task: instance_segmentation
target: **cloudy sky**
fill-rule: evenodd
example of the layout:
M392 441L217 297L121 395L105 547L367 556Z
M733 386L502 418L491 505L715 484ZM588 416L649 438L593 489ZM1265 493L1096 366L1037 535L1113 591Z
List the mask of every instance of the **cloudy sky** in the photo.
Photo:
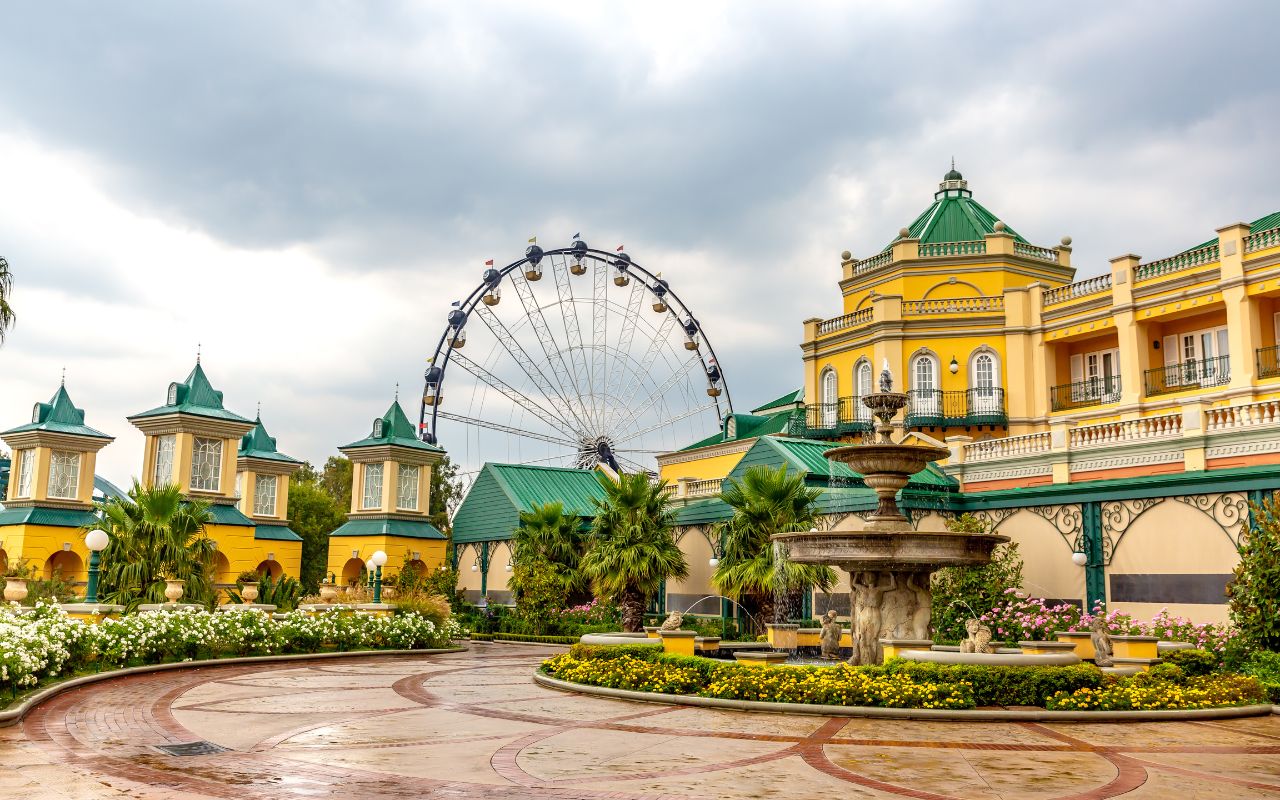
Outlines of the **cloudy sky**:
M316 462L365 432L400 383L411 401L450 304L474 286L484 259L514 260L532 233L551 247L579 232L596 247L618 244L677 286L717 345L737 406L743 410L799 385L801 319L838 314L839 251L871 255L927 204L953 154L978 199L1034 242L1049 246L1071 234L1080 278L1105 271L1107 258L1130 251L1155 259L1212 237L1213 228L1280 209L1280 98L1271 56L1280 5L1214 3L565 3L50 3L11 5L0 13L0 252L11 264L18 324L0 351L0 422L17 426L54 391L64 366L69 390L95 426L119 438L101 456L100 473L124 484L141 466L141 438L123 417L162 403L166 385L187 375L200 344L205 367L232 409L251 416L257 402L285 452Z

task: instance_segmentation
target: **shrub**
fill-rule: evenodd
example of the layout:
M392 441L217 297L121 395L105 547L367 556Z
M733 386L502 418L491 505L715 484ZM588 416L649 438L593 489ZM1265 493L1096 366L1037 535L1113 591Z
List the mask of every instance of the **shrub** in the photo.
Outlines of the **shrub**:
M1017 543L1010 542L996 547L989 563L978 567L950 567L936 571L931 579L932 603L932 617L936 639L963 639L967 636L964 625L967 620L979 616L983 610L991 609L1004 598L1007 590L1021 588L1023 563L1018 554ZM947 529L954 532L979 533L987 532L988 526L981 520L968 513L947 521Z
M1179 667L1186 675L1191 676L1207 675L1217 670L1221 663L1216 655L1203 649L1182 649L1165 652L1161 657L1165 663Z
M1227 585L1230 619L1250 647L1266 650L1280 650L1280 503L1273 494L1260 504L1250 504L1254 526L1242 533L1240 548L1240 560L1235 568L1233 580Z
M1241 667L1241 672L1257 679L1273 703L1280 703L1280 653L1272 651L1256 651Z
M1029 597L1014 589L1009 589L1004 592L1005 600L977 618L991 628L995 639L1015 644L1020 641L1053 641L1058 630L1074 630L1080 618L1080 610L1072 604L1047 605L1043 599Z
M715 671L701 695L727 699L851 706L940 709L964 709L974 707L973 688L964 682L949 683L921 682L906 674L875 674L846 664L833 667L752 667L729 665Z
M1186 678L1184 684L1144 674L1109 682L1100 688L1084 688L1071 692L1060 692L1049 698L1045 708L1052 710L1110 711L1179 709L1180 710L1246 705L1265 701L1266 695L1256 679L1242 675L1216 674Z
M574 658L581 660L607 660L619 658L625 656L647 660L652 660L662 653L662 646L658 641L651 644L599 645L581 644L575 644L568 653Z
M1016 666L944 664L893 659L879 668L888 674L903 674L916 680L943 683L965 682L971 685L975 703L979 706L1043 706L1048 698L1059 692L1072 692L1084 688L1096 688L1102 684L1103 672L1089 663L1066 666Z

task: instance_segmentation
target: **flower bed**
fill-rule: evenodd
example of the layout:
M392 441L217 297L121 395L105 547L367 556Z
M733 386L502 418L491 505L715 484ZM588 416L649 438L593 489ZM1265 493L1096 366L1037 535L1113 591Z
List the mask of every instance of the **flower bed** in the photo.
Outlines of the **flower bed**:
M747 666L702 658L666 655L655 645L598 646L579 645L542 663L544 674L573 683L627 690L737 700L866 707L925 709L968 709L984 706L1028 706L1059 710L1139 710L1229 707L1265 702L1266 693L1255 679L1241 675L1218 673L1187 677L1181 668L1161 664L1149 672L1126 678L1109 677L1090 664L1039 667L936 664L895 660L876 666Z
M257 609L238 609L216 613L192 609L131 614L119 619L106 619L95 625L68 618L57 606L41 605L32 614L21 616L0 613L0 689L15 697L18 691L77 671L220 657L379 649L424 649L446 646L450 639L465 637L465 632L450 620L441 625L419 615L374 616L329 609L313 616L293 611L279 620Z

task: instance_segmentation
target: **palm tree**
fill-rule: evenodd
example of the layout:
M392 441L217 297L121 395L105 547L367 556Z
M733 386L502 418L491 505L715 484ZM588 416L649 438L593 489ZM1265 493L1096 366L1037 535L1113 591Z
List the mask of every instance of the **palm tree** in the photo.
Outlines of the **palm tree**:
M718 591L741 602L744 597L754 600L765 619L778 623L800 616L804 589L810 585L829 591L837 579L835 571L825 565L799 564L789 560L784 546L771 540L773 534L809 530L816 520L815 502L821 491L807 488L802 474L788 474L785 465L776 470L757 465L746 470L741 481L732 480L720 498L734 510L733 517L721 525L723 553L712 579Z
M165 579L185 580L184 598L193 602L208 601L213 597L212 574L217 545L205 534L205 526L213 521L209 502L201 500L185 500L176 484L143 489L136 479L126 498L110 498L98 506L102 517L94 526L103 528L110 536L108 546L102 553L103 566L102 581L107 601L133 608L142 602L164 603Z
M0 256L0 344L4 341L8 330L13 324L16 317L8 301L12 290L12 277L8 263L4 258Z
M534 505L530 511L519 512L519 525L513 537L514 556L518 562L529 559L542 560L556 567L556 573L570 599L576 593L582 593L587 587L587 580L579 568L586 539L581 530L581 518L565 513L561 502L552 502L542 505Z
M592 584L597 595L614 599L620 607L623 630L636 633L642 629L644 608L649 598L657 593L665 580L686 578L689 571L687 562L672 534L676 515L665 492L666 481L652 483L646 474L619 474L616 482L599 472L597 477L605 493L605 500L594 500L597 510L592 529L592 540L581 561L581 569Z

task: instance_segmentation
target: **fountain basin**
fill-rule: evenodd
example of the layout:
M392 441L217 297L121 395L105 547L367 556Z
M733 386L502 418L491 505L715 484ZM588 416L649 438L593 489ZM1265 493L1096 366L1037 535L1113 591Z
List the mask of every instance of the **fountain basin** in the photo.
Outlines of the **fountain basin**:
M993 549L998 545L1010 541L1009 537L997 534L866 530L856 531L799 532L775 534L773 539L782 542L788 549L790 559L797 562L829 564L851 572L866 570L908 572L954 566L978 566L989 563Z
M863 475L883 473L902 476L904 484L909 477L924 470L929 463L948 457L950 452L949 448L914 444L895 444L880 443L843 446L825 451L824 456L831 460L845 463L853 470Z

